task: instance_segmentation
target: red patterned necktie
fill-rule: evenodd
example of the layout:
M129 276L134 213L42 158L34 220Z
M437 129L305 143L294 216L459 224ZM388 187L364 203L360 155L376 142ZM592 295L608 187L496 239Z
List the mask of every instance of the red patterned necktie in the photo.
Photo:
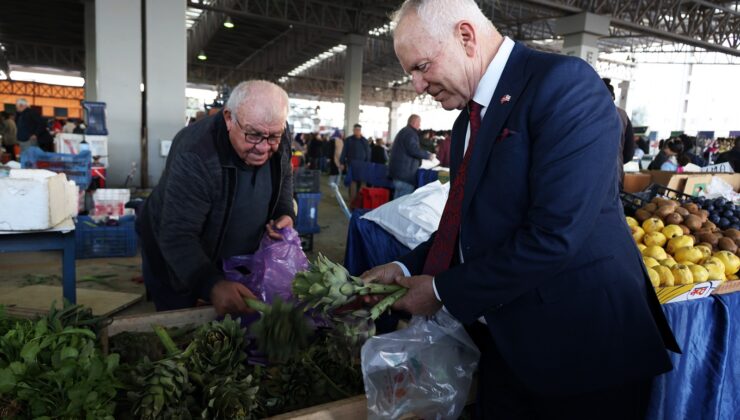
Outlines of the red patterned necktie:
M461 216L467 170L475 142L481 123L481 105L471 100L468 105L470 118L470 136L467 149L455 179L452 184L435 238L426 259L422 274L435 276L441 272L447 270L450 266L455 248L457 247L461 221Z

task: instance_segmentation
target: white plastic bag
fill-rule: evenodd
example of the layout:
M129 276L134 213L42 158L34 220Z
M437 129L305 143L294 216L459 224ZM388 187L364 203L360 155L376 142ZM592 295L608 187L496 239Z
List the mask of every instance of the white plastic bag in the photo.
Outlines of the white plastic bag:
M362 347L362 370L368 404L368 419L396 419L409 415L427 419L455 419L459 417L466 403L473 375L477 367L480 353L461 324L444 310L440 310L434 317L413 317L407 328L369 339Z
M413 194L407 195L391 201L365 214L362 218L375 222L392 235L401 243L412 249L428 239L433 232L437 230L446 201L449 193L450 183L441 184L438 180L416 190Z

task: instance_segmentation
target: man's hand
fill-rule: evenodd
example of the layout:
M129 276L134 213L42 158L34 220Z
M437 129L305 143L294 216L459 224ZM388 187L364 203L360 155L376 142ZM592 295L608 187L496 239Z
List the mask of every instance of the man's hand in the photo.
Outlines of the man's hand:
M375 267L363 273L361 277L364 283L369 283L392 284L397 280L395 279L404 275L403 271L399 265L395 263L389 263Z
M253 293L246 287L240 283L224 280L220 280L212 289L210 299L217 314L221 316L228 314L237 314L255 312L246 305L243 298L256 299Z
M404 272L398 264L392 263L385 264L375 267L367 271L361 275L361 279L366 283L394 284L397 278L404 276ZM364 302L368 304L375 304L384 298L386 296L374 295L363 296Z
M293 219L288 216L282 216L276 220L278 221L271 220L266 226L266 230L270 238L277 240L284 240L283 235L278 232L278 230L288 227L293 227Z
M423 275L420 276L404 277L396 278L396 283L409 289L407 293L392 306L395 309L405 311L413 315L433 315L442 307L442 303L436 299L433 287L433 276Z

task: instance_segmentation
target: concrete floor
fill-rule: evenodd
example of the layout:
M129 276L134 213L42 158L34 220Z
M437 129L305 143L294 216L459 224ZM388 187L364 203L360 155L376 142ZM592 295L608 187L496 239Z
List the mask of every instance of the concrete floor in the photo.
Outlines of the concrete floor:
M61 285L61 253L53 252L7 253L0 252L0 293L26 286L40 284ZM76 261L78 288L84 288L145 294L144 285L134 281L141 276L141 260L139 255L128 258L108 258L86 259ZM348 221L342 212L332 191L328 186L328 177L322 174L321 181L322 198L319 205L318 218L321 233L315 234L313 250L307 253L307 257L312 261L319 251L333 261L343 262L347 235ZM155 311L152 302L143 301L121 311L116 315L150 312ZM101 276L106 278L98 281L78 281L88 276ZM348 202L347 190L343 188L342 192L345 202Z

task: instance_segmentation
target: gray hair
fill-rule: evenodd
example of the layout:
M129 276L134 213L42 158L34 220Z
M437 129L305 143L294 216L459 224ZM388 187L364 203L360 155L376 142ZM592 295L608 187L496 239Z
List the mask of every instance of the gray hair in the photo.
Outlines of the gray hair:
M28 101L24 98L20 98L16 101L16 105L21 105L28 106Z
M401 20L411 13L415 13L424 24L425 30L438 40L442 40L451 35L457 23L463 20L467 20L473 23L476 28L487 33L495 29L494 25L482 12L474 0L405 0L403 4L391 15L392 27L397 27Z
M240 107L249 106L254 106L263 120L274 120L278 118L285 119L287 118L289 100L287 94L283 88L271 82L263 80L251 80L239 83L232 91L225 106L225 108L231 111L232 119L236 120L236 112ZM254 102L251 102L255 96L264 96ZM265 101L264 95L274 99Z

